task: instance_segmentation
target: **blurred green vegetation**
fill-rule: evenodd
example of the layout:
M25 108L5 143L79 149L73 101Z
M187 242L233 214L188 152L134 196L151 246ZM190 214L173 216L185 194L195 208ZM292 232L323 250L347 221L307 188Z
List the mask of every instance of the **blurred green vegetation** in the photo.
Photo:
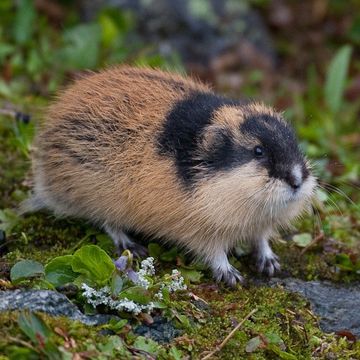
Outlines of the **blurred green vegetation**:
M260 69L238 69L245 80L236 97L248 96L271 103L277 108L285 110L285 116L295 125L302 146L313 166L321 187L313 213L296 223L296 230L285 238L291 241L276 244L286 274L307 279L324 279L350 282L359 279L360 272L360 53L360 7L357 1L328 0L316 2L327 7L327 14L316 23L304 26L290 23L287 28L276 27L271 19L273 2L269 0L251 0L251 4L259 11L268 23L280 60L279 66L272 73ZM34 214L22 220L12 211L29 192L29 175L31 144L37 123L51 97L63 86L82 72L120 63L167 68L182 72L187 65L181 63L179 53L164 59L153 45L144 43L135 31L136 23L132 13L105 7L91 22L82 22L72 1L59 1L65 10L60 22L52 20L43 12L39 12L32 0L1 0L0 8L0 229L6 232L6 243L0 243L0 278L6 282L11 265L20 259L31 259L45 263L54 257L65 254L78 245L89 229L88 225L72 219L60 220L45 214ZM216 291L193 287L220 311L241 297L246 309L229 309L225 321L222 313L207 323L195 337L198 344L185 337L179 346L186 353L215 348L220 330L224 336L231 330L234 313L239 320L249 312L248 297L256 298L260 308L265 307L269 296L275 296L277 313L285 313L294 299L281 290L259 289L241 290L220 299ZM355 356L356 348L344 340L338 341L330 335L324 340L306 306L296 297L297 311L314 323L301 332L298 323L286 325L292 332L282 329L283 323L273 312L274 318L253 326L254 334L243 331L238 333L238 342L229 343L228 359L244 347L255 333L270 331L280 334L295 356L301 356L305 342L308 355L327 341L328 352L344 350L343 359ZM91 344L83 345L82 350L94 349L98 334L79 325L66 325L70 330L76 326L76 334L91 332ZM313 32L319 32L323 37L317 48L304 47L305 39ZM7 115L19 111L31 114L33 119L28 124ZM4 315L0 324L11 324L13 337L18 335L13 315ZM17 356L25 347L15 341L13 348ZM252 274L242 261L235 264L246 274ZM264 350L252 358L273 358ZM284 2L290 7L301 2ZM317 53L316 60L312 61L311 52ZM82 344L82 336L76 338L75 331L72 335ZM174 264L179 259L175 250ZM313 336L308 340L307 328ZM290 311L286 316L295 317Z
M66 81L66 76L81 70L93 70L101 67L124 62L130 62L138 65L160 67L169 66L182 68L178 58L175 53L172 59L164 59L143 43L134 33L134 21L132 13L109 8L100 12L95 20L87 23L80 23L78 13L73 5L65 7L68 11L61 26L54 26L45 15L37 12L33 0L20 0L15 2L11 0L2 0L0 4L0 62L3 73L0 82L0 95L11 99L18 96L27 94L38 95L48 95L53 92Z

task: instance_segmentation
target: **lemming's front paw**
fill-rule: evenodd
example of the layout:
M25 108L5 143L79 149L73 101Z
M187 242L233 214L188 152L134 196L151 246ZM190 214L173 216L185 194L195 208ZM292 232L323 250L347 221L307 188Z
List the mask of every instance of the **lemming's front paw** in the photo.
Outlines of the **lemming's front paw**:
M242 284L244 283L244 279L243 277L237 269L230 265L228 269L226 270L218 270L214 271L214 277L217 282L223 282L227 285L231 287L235 287L238 283Z
M272 256L259 256L257 259L257 268L260 273L264 273L268 275L269 276L273 276L275 272L279 271L281 267L278 261L278 256L274 254L270 255Z

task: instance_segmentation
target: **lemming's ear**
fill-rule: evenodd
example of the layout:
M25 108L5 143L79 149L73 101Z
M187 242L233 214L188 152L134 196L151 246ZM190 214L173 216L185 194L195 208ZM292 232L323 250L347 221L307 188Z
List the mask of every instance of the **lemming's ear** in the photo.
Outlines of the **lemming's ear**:
M227 130L222 127L217 125L211 125L207 127L200 140L200 147L203 151L208 152L217 147L223 142L224 136L226 131Z

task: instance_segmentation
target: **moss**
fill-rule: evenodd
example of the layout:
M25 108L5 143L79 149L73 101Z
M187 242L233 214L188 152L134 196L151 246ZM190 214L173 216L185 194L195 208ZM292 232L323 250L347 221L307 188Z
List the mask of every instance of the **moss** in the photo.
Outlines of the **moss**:
M222 350L216 353L214 358L225 359L279 359L278 355L266 344L250 353L244 351L250 339L256 337L281 339L276 348L293 355L297 359L308 359L313 358L328 359L335 358L348 359L360 357L360 344L332 335L323 334L319 328L317 319L311 311L306 301L297 295L285 291L280 287L274 288L254 287L232 291L218 288L210 284L192 287L191 291L209 303L208 309L203 311L203 317L201 321L195 321L191 329L168 345L162 345L164 359L168 359L168 350L175 346L193 359L200 359L209 351L214 350L239 322L253 309L257 309L256 313L238 330ZM97 354L105 348L110 338L106 335L101 335L102 326L91 327L61 317L55 318L41 314L42 318L53 332L52 341L57 347L64 347L74 344L67 350L73 353L78 353L84 351L93 351L93 358L97 358ZM26 346L26 343L34 346L18 327L17 321L19 313L15 312L0 313L0 353L8 355L17 347ZM118 333L125 342L124 349L132 344L134 340L134 334L128 332L130 328L124 328Z
M89 346L104 342L105 337L98 332L102 329L99 327L90 327L75 321L72 321L66 318L60 317L55 318L44 314L37 314L43 320L53 333L51 336L52 343L58 347L60 346L64 346L66 342L72 343L71 353L79 352L88 350ZM37 347L20 329L18 325L18 318L20 313L17 311L0 313L0 324L2 325L0 329L0 353L10 355L14 349L13 346L26 347L26 343L30 346Z
M342 271L337 267L336 258L338 253L353 254L358 258L359 256L355 249L349 248L340 243L334 243L330 244L331 240L330 238L329 242L325 242L314 247L304 252L302 248L297 247L294 243L289 242L281 244L275 244L274 250L279 256L282 267L282 276L290 276L300 278L306 280L329 280L335 282L345 282L347 283L359 280L359 274L354 271Z
M274 288L252 287L248 289L241 289L231 292L224 290L215 295L211 294L214 290L194 288L193 291L209 303L211 310L208 314L207 321L204 325L195 328L187 336L191 339L193 344L191 354L192 358L201 358L206 352L215 349L220 343L243 318L253 309L257 309L256 313L248 320L217 355L219 359L277 359L280 357L268 346L264 346L251 353L245 352L246 345L250 339L256 336L265 337L280 337L283 343L279 348L288 353L293 355L298 359L310 359L316 352L319 358L326 358L326 354L333 353L339 358L346 359L360 355L360 346L343 339L323 334L319 328L317 319L311 311L306 301L299 296L285 291L280 287ZM183 346L183 350L189 345ZM180 339L180 343L185 340Z

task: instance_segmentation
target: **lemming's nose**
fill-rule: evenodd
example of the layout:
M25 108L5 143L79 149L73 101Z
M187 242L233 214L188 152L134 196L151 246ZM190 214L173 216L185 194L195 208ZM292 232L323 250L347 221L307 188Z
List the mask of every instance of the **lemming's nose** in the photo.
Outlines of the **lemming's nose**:
M302 167L299 165L295 165L289 172L286 179L289 185L295 190L297 190L302 184L303 180L303 176Z

